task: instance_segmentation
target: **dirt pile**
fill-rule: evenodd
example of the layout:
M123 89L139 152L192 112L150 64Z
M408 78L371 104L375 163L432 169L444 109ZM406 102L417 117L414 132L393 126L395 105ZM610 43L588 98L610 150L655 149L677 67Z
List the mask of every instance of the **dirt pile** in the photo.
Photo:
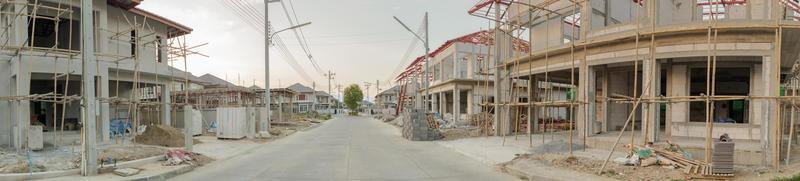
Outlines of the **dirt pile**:
M147 127L144 133L135 137L136 143L150 145L169 147L184 147L184 133L179 129L168 126L162 125L153 125Z

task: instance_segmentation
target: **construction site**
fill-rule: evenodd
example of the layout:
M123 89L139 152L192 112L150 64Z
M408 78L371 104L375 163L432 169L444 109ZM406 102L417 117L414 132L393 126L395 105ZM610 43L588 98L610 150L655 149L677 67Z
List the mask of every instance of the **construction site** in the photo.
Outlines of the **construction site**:
M765 168L797 173L798 115L797 96L799 63L800 7L795 0L685 0L660 1L616 0L482 0L467 10L470 15L487 21L485 30L452 39L432 51L413 60L395 79L399 86L397 110L405 136L416 138L412 129L423 129L457 137L498 137L499 144L522 144L530 148L547 150L551 147L564 156L558 166L622 180L719 179L753 178L736 176L754 168ZM657 156L658 163L678 172L675 177L651 177L640 173L625 178L617 165L653 165L641 154L642 149ZM595 150L588 160L573 155L587 155L587 149ZM533 154L519 160L541 155Z
M249 148L325 121L318 115L294 114L292 101L297 93L291 89L281 88L267 90L258 86L244 87L209 74L197 78L188 72L187 61L208 56L196 49L208 43L191 44L187 40L193 29L153 13L137 8L143 0L80 1L76 0L2 0L0 4L0 32L0 54L3 64L0 68L0 112L0 180L24 180L53 178L72 175L90 176L112 172L121 176L133 175L145 169L136 168L149 164L160 166L201 165L217 158L213 151L226 153L225 144L243 145ZM253 6L243 1L225 1L240 8ZM202 151L192 153L194 144ZM278 125L271 128L269 120ZM266 101L273 105L267 108Z
M170 19L142 8L143 0L0 0L0 117L0 180L440 180L800 180L800 33L800 0L474 0L458 13L482 24L460 26L454 19L452 28L442 24L453 15L432 13L432 22L427 11L444 2L421 2L430 7L411 9L381 1L350 7L388 11L404 29L401 39L373 40L403 29L388 27L387 33L315 34L310 44L300 27L307 26L297 16L293 0L250 1L244 0L214 1L232 17L210 26L228 26L254 32L244 39L265 38L256 58L232 56L219 58L233 63L205 62L203 66L191 66L193 61L209 60L210 55L202 50L248 53L250 42L235 41L241 48L196 41L192 36L217 36L216 40L242 36L232 30L221 35L201 33L181 23L190 19ZM411 40L411 45L389 81L359 82L374 78L369 69L387 68L347 61L376 58L364 47L327 63L340 67L353 66L355 71L341 67L340 75L321 69L308 46L350 47L369 43L381 57L397 51L381 44ZM221 69L227 64L259 67L256 73L236 69L236 80L208 73L196 77L190 68ZM271 3L282 8L288 22L287 29L273 29L269 11ZM425 9L421 27L412 30L398 16ZM320 17L323 31L344 27L359 27L360 16L333 26ZM176 14L213 22L217 12L185 11ZM270 72L270 49L275 49L285 64ZM310 6L299 0L294 2L314 13L328 1ZM281 86L285 67L291 67L290 86ZM342 37L369 37L367 42L340 42ZM310 61L299 64L292 54L300 52ZM347 14L329 9L324 15L334 17ZM284 40L275 34L285 31L295 33ZM344 90L339 81L351 81L358 79ZM255 63L237 59L258 59ZM466 31L453 27L472 27Z

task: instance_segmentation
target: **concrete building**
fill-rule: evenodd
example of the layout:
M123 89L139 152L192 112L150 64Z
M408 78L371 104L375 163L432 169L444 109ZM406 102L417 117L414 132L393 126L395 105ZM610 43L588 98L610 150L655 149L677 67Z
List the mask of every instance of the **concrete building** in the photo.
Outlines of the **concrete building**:
M493 31L483 30L449 40L429 54L430 60L428 67L428 71L431 76L429 90L420 87L415 94L423 94L430 93L425 105L428 111L434 113L449 122L453 121L458 122L467 120L467 116L479 113L482 109L481 103L486 103L493 99L493 76L488 72L493 69L494 59L490 58L493 54L489 46L493 44ZM424 69L424 55L412 62L405 71L398 76L398 81L406 81L411 78L411 74L421 75L420 69ZM514 39L514 55L520 55L527 50L527 42L520 39ZM410 93L403 92L404 96ZM527 85L523 83L519 85Z
M398 85L392 87L377 94L374 99L375 101L375 109L380 113L390 115L397 115L397 110L398 98L400 91L400 86L396 86Z
M678 0L668 1L633 1L593 0L580 2L524 0L519 3L505 4L502 9L508 16L493 16L507 23L496 26L511 34L495 33L499 61L495 74L500 75L494 82L503 82L494 92L503 94L494 100L496 116L502 125L512 125L512 111L514 104L529 105L528 121L536 119L544 113L535 107L570 107L569 115L574 117L578 137L591 142L617 134L626 124L630 114L633 119L631 124L636 131L636 143L681 139L683 144L696 146L707 151L696 156L702 158L709 154L710 140L726 133L737 140L737 164L754 164L775 165L786 156L779 151L786 148L782 140L797 134L787 132L791 119L788 114L780 114L784 102L792 98L780 98L788 94L794 82L786 77L795 78L793 65L798 57L800 34L797 9L783 1L713 1ZM535 89L515 93L508 82L527 81L531 84L550 82L575 86L574 101L563 97L538 96L530 103L518 99L549 93ZM514 55L508 47L510 35L523 31L531 41L530 54ZM469 12L496 10L480 4ZM497 133L508 134L514 129L500 128Z
M69 103L56 104L25 98L34 95L62 95L80 96L81 74L80 43L82 39L80 32L80 7L77 1L40 0L39 4L21 3L0 3L0 24L4 24L1 39L3 43L0 58L4 63L0 68L0 86L7 89L0 89L0 97L13 97L21 98L13 101L6 99L0 100L0 145L8 145L18 148L25 148L25 135L30 124L40 124L53 129L56 120L64 120L66 124L77 125L81 114L79 101L74 99ZM143 97L138 88L155 87L162 90L171 88L172 80L183 80L184 75L170 74L172 70L168 64L169 45L173 38L188 34L193 30L174 21L134 7L139 3L126 4L116 0L95 0L93 5L95 17L95 50L97 62L95 85L98 99L97 124L98 142L109 143L109 119L128 117L128 106L115 104L113 100L134 100L155 98L159 103L151 108L157 110L159 115L155 122L170 124L171 99L168 91L163 91L151 97ZM14 14L27 11L26 15Z
M335 97L323 91L316 91L313 89L299 83L296 83L286 88L296 93L292 101L293 103L293 113L307 113L313 111L320 113L334 114L335 108L338 103Z
M316 103L315 105L314 103L314 110L315 110L319 113L334 114L335 111L336 101L335 97L323 91L315 91Z

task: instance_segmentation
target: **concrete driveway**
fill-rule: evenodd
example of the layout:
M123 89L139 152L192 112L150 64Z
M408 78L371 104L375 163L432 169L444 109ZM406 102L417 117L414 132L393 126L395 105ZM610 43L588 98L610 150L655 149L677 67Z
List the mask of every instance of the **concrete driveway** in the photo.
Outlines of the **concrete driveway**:
M217 161L170 180L221 180L225 181L244 180L455 180L518 180L518 179L497 171L497 168L486 165L431 142L412 142L402 138L398 129L382 122L366 117L345 116L326 122L316 128L295 134L262 146L251 151L225 160Z

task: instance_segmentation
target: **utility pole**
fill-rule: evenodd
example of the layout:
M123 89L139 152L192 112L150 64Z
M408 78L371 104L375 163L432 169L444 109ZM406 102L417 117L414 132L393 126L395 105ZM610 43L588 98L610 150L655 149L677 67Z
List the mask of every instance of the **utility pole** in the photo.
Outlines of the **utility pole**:
M94 83L96 66L94 50L94 46L93 11L81 11L81 20L82 44L81 48L82 52L82 76L83 85L82 97L84 125L83 130L83 151L81 165L83 176L90 176L97 175L97 171L96 128L96 114L95 85ZM89 10L93 9L93 1L87 0L80 1L82 10Z
M369 104L369 97L370 99L369 92L369 88L372 84L368 82L364 82L365 88L364 90L366 90L366 100ZM369 112L366 114L370 114L372 113L372 109L371 107L367 107L369 108ZM373 103L374 105L374 102Z
M260 120L262 121L261 126L262 130L258 131L263 133L264 132L268 133L265 135L270 135L268 132L270 127L271 109L271 101L270 82L269 53L271 33L269 17L269 3L277 1L264 0L264 7L265 11L264 13L265 35L264 33L265 39L265 74L264 72L265 80L265 85L264 87L265 91L264 98L264 102L266 109L266 122L263 122L264 118Z
M425 37L424 39L412 30L396 17L393 18L404 27L408 31L412 33L415 37L424 42L425 48L425 57L424 70L423 68L424 75L422 78L423 85L425 89L425 93L424 98L420 98L420 94L415 94L417 95L415 99L417 103L416 107L419 109L425 108L427 113L427 108L428 102L427 100L429 96L429 80L428 82L429 74L428 67L430 58L429 54L430 50L429 45L429 27L428 14L426 11L424 18L424 23Z
M328 88L328 93L332 93L331 86L332 88L331 80L334 79L335 73L333 73L329 70L327 74L325 74L325 76L328 80L328 84L329 90Z
M337 87L337 91L339 95L338 97L340 98L338 99L342 101L340 102L344 102L344 101L342 97L342 92L341 90L342 86L343 85L339 84L335 87ZM340 109L341 109L341 104L337 105L337 108Z
M364 85L365 89L364 89L366 92L366 101L369 101L369 88L372 84L368 82L364 82Z

